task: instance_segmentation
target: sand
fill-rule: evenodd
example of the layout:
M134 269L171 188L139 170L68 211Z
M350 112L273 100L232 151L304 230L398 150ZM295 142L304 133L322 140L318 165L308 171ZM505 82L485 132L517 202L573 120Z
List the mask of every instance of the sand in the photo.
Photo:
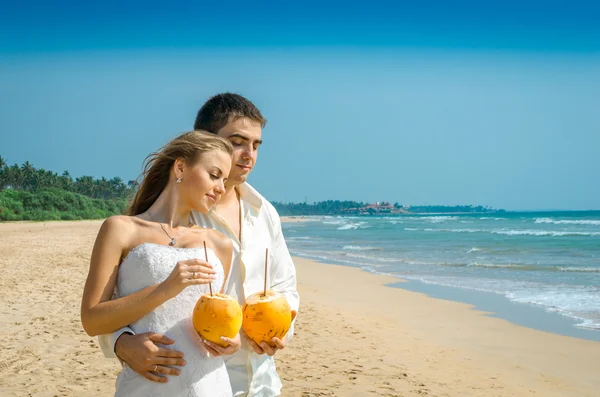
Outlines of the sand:
M501 319L489 317L466 304L434 299L421 294L384 286L398 279L370 274L353 268L322 264L295 257L301 302L295 337L291 344L277 355L278 369L284 383L283 396L600 396L600 343L547 333L515 325ZM81 326L79 315L80 300L92 246L101 221L18 223L1 223L0 229L0 396L111 396L114 391L114 381L120 368L116 360L104 359L95 339L86 335Z

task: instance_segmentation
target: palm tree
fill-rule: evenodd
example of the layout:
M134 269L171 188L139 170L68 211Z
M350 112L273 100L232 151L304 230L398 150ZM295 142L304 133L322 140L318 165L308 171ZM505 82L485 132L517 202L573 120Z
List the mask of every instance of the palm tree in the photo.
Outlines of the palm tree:
M27 161L22 165L21 169L23 178L23 187L27 190L32 190L33 184L34 184L33 177L34 174L36 170L35 169L32 164L28 161Z
M69 191L73 191L73 181L71 176L69 172L68 171L64 171L62 175L59 177L59 181L58 183L60 188Z
M89 176L84 176L77 178L74 184L76 192L87 196L92 197L95 189L95 185L93 177Z
M20 167L16 164L12 165L14 166L7 167L7 175L8 173L7 180L8 185L13 189L18 190L22 188L24 183L24 176L22 171Z
M3 190L8 184L7 177L8 172L8 168L6 167L6 163L4 159L1 155L0 158L0 190Z
M115 198L122 197L124 192L125 192L126 186L123 181L120 177L115 177L108 181L110 182L109 183L111 192L110 196L111 198Z

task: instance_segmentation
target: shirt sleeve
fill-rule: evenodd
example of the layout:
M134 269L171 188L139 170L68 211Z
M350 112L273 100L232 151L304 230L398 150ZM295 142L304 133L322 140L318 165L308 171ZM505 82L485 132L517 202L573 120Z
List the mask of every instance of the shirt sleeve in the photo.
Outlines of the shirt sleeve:
M271 271L271 289L280 293L285 296L292 310L298 312L299 306L299 295L297 291L296 269L286 243L282 232L280 219L275 209L271 207L271 215L273 231L273 263L274 265ZM295 321L295 318L288 332L288 343L293 338Z
M135 333L128 327L124 327L112 333L108 334L99 335L98 340L101 349L103 353L106 358L118 358L115 352L115 348L116 342L120 336L124 333L129 333L135 336Z

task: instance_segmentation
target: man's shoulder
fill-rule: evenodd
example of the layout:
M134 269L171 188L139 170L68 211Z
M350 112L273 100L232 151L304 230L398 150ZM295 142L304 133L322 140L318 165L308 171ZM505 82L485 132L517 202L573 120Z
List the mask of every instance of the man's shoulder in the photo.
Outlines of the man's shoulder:
M265 208L264 209L271 219L279 221L279 217L278 213L276 209L269 200L268 200L256 189L246 182L245 187L249 193L249 197L253 197L254 200L260 201L261 209Z

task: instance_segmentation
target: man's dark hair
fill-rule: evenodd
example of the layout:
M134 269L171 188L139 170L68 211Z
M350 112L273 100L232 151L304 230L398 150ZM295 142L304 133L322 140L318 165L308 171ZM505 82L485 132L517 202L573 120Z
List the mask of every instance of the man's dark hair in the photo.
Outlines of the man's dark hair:
M231 93L221 93L210 98L199 110L194 125L194 130L204 130L216 134L227 124L231 121L241 118L246 118L261 125L263 129L266 124L266 120L255 105L247 99L240 95Z

